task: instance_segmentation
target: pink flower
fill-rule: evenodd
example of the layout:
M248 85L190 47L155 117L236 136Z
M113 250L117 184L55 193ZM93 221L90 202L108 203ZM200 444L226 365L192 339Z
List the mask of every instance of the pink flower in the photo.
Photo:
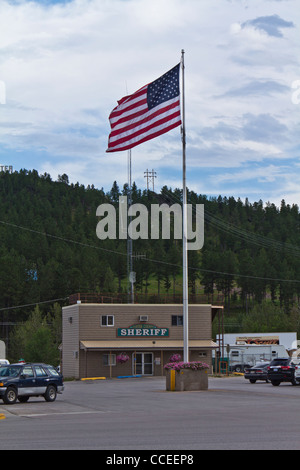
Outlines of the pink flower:
M119 354L116 358L117 363L121 363L121 364L125 363L129 360L129 356L125 353L120 353L122 354Z
M180 362L181 360L182 359L180 354L172 354L174 355L170 356L169 361L173 363L174 362Z
M205 363L204 363L197 361L193 361L189 362L170 362L163 367L167 370L171 370L172 369L177 371L177 372L181 370L182 369L201 370L207 369L210 367Z

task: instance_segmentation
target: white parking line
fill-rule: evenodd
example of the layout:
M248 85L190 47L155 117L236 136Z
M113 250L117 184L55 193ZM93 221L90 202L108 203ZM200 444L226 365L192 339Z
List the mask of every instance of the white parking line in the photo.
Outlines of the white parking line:
M66 415L85 414L106 414L112 412L110 411L72 411L70 412L64 412L40 413L24 414L17 415L20 417L28 417L26 418L35 417L49 416L56 415Z

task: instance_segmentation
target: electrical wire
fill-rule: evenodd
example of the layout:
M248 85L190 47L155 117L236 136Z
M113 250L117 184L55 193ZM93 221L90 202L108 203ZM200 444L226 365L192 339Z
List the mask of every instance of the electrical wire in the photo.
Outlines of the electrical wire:
M2 308L0 308L0 311L12 310L13 309L29 307L39 305L48 303L52 303L66 300L70 297L63 297L65 298L54 299L46 301L35 302L35 303L21 305L17 306Z
M226 222L205 210L204 217L200 222L204 223L205 221L218 230L255 245L281 252L285 251L295 256L300 256L300 249L288 243L279 242L270 238L244 230ZM51 238L85 247L99 250L110 253L127 257L127 253L123 253L118 251L97 246L54 235L37 230L15 224L5 221L0 221L1 224ZM272 278L248 275L244 275L240 273L229 273L225 272L192 267L189 266L188 269L196 271L209 273L224 276L229 276L237 278L245 278L275 282L283 282L300 283L300 280L292 279ZM62 298L5 308L0 309L2 311L29 307L37 305L67 300L67 297ZM164 190L159 196L167 203L172 202L182 204L182 201L169 191ZM151 258L143 257L138 261L145 262L158 263L181 268L181 265ZM192 206L194 214L197 209Z
M287 253L287 252L295 256L300 256L300 248L296 247L290 243L280 242L277 241L268 237L251 232L245 230L237 227L232 224L226 222L212 214L205 209L204 212L204 221L208 223L212 226L230 235L232 235L245 241L268 249L273 249L282 253L283 251ZM164 189L162 196L164 198L164 193L168 197L164 199L167 202L171 200L172 202L182 204L181 200L169 191ZM194 214L195 214L197 210L194 206L192 206Z
M123 256L127 256L127 253L119 252L115 250L107 249L93 245L53 235L26 227L14 224L8 222L0 221L0 223L16 228L34 233L48 237L60 240L65 242L77 244L82 246L107 252ZM210 270L202 268L192 267L187 268L191 270L210 273L225 276L241 277L255 279L260 280L264 280L276 282L286 282L299 283L300 280L291 279L271 278L257 276L245 275L238 273L229 273L220 271ZM146 257L144 257L138 260L141 261L147 261L153 263L158 263L175 267L183 268L178 264Z

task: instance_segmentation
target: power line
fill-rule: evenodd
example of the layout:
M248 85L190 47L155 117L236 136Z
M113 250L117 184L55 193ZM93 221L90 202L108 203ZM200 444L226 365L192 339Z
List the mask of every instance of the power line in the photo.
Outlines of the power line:
M34 303L21 305L17 306L2 308L0 308L0 311L10 310L14 309L21 308L29 307L42 304L51 303L66 300L70 297L65 297L63 298L55 299L46 301L36 302Z
M1 224L11 226L11 227L31 232L40 235L47 237L53 238L62 241L70 243L78 244L78 245L103 251L120 255L127 256L127 253L118 252L114 250L109 249L95 246L90 244L81 242L51 234L26 227L11 223L3 221L0 221Z
M266 237L262 235L256 234L237 227L232 224L226 222L205 210L204 213L204 221L224 232L234 236L243 240L250 243L267 248L271 248L280 252L285 251L296 256L300 256L300 248L294 246L289 243L279 242L273 239ZM164 190L164 192L167 196L166 202L170 200L177 203L181 203L181 200L177 197L173 195L170 191ZM193 212L195 213L197 209L193 205Z
M127 253L123 253L115 250L109 249L104 248L89 244L62 237L55 235L50 234L26 227L4 221L0 221L1 224L6 225L19 229L24 230L44 236L56 239L62 241L75 244L89 248L95 249L106 252L124 256L127 256ZM242 273L230 273L219 271L209 270L202 268L189 267L187 269L191 270L210 273L214 274L239 277L277 282L286 282L299 283L300 280L291 279L271 278L240 274ZM148 261L154 263L158 263L182 268L181 265L160 260L153 259L145 257L140 261ZM172 198L175 200L177 198Z

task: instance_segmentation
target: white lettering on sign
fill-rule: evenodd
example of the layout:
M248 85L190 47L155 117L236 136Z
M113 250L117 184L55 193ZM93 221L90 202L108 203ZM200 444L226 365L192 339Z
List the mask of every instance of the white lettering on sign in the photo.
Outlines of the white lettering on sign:
M142 327L133 327L135 326L128 328L119 328L117 331L117 336L127 337L130 336L139 337L144 336L168 336L169 332L168 328L160 328L154 327L150 328Z

